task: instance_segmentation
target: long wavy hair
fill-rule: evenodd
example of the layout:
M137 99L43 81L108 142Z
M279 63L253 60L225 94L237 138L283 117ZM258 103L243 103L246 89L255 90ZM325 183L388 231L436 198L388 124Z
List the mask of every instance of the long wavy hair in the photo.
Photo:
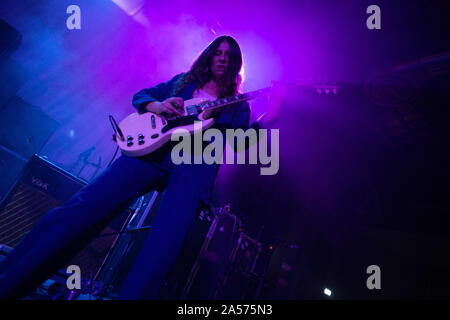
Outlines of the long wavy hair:
M221 98L238 94L239 85L241 81L239 73L242 66L242 56L240 48L236 40L230 36L220 36L210 43L208 46L200 55L192 65L189 71L180 80L176 90L178 92L182 90L187 85L193 82L197 82L199 88L203 87L206 83L212 79L213 75L211 71L211 65L217 49L223 41L226 41L229 45L228 67L225 73L218 83L216 83L219 89L218 97Z

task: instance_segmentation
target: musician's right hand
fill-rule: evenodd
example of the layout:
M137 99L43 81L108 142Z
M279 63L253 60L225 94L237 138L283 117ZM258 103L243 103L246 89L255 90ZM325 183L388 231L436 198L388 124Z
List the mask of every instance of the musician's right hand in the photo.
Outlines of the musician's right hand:
M184 106L184 101L182 98L178 97L171 97L161 102L155 101L148 104L147 103L146 109L147 111L160 115L163 113L170 115L174 115L183 116Z

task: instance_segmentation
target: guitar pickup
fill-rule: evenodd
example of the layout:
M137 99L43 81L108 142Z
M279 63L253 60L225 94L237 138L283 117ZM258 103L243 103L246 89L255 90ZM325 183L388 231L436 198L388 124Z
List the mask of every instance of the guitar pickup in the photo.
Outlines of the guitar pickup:
M152 115L151 118L151 125L154 130L156 127L156 122L155 115Z

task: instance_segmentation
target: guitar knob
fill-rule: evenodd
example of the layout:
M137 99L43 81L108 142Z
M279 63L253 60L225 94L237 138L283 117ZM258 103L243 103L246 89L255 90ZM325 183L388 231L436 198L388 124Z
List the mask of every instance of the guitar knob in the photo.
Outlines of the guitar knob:
M129 141L128 140L127 145L129 147L133 145L133 142Z
M139 134L138 137L139 139L143 139L144 137L144 135L143 134Z
M127 137L128 142L129 141L133 140L133 137L129 135Z
M153 139L157 138L159 135L160 134L154 134L150 137Z
M139 146L140 145L141 145L145 143L144 140L140 139L138 141Z

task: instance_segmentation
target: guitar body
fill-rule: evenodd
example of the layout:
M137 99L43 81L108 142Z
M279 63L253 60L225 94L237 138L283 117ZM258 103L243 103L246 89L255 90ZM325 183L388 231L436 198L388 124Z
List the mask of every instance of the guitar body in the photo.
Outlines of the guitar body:
M168 118L148 112L142 114L132 113L120 122L119 127L124 137L123 141L116 133L116 141L119 147L125 155L135 157L143 156L152 152L158 149L171 140L172 133L177 129L185 129L191 134L195 133L194 125L194 121L201 121L201 129L206 129L212 126L214 122L214 118L204 119L210 115L205 113L209 111L197 113L197 106L209 100L201 97L184 101L184 117Z

